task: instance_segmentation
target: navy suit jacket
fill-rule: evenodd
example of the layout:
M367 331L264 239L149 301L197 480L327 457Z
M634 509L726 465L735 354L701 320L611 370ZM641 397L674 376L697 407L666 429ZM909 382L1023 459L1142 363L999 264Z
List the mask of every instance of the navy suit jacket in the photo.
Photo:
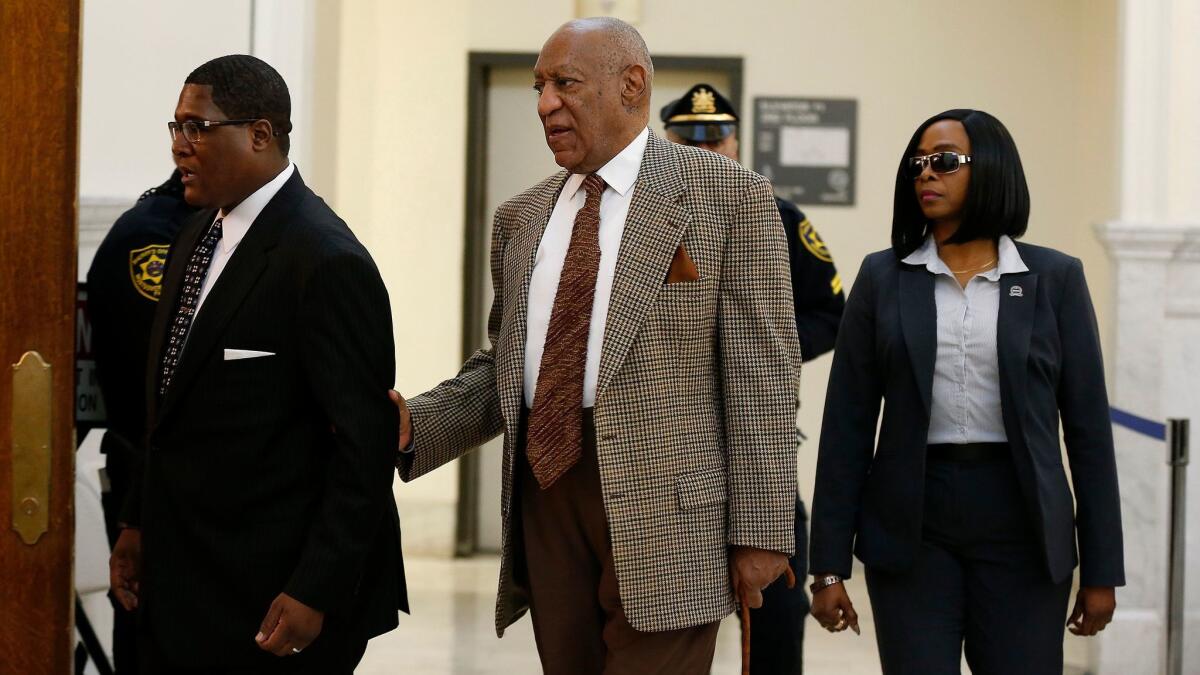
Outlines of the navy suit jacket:
M935 276L924 267L902 263L891 249L869 255L863 262L846 306L833 360L822 429L812 515L811 570L850 576L852 550L866 565L899 572L912 568L921 545L926 448L936 347ZM1018 250L1029 271L1001 276L997 342L1004 424L1031 523L1044 548L1048 574L1055 583L1068 578L1079 560L1082 586L1124 585L1122 535L1116 466L1098 330L1080 260L1050 249L1018 242ZM1062 462L1059 436L1060 418L1075 489L1075 503ZM882 423L875 443L881 402L885 400Z

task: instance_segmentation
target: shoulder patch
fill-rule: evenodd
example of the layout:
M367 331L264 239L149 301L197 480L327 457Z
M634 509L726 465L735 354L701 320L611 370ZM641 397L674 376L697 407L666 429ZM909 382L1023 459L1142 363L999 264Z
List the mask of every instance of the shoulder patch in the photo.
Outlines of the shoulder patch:
M169 249L169 244L152 244L148 246L130 251L129 256L131 280L136 291L147 299L157 302L162 292L162 279L166 260Z
M800 240L808 251L815 257L823 262L832 263L833 261L826 245L815 230L808 219L804 219L798 226Z

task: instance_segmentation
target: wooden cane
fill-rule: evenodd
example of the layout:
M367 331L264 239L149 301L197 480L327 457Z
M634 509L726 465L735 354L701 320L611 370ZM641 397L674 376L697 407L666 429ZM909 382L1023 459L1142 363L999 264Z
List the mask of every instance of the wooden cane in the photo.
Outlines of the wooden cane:
M739 597L741 605L740 616L742 631L742 666L741 671L742 675L749 675L750 671L750 637L751 625L748 601L744 596ZM796 578L789 564L785 569L787 581L787 587L790 589L795 588Z

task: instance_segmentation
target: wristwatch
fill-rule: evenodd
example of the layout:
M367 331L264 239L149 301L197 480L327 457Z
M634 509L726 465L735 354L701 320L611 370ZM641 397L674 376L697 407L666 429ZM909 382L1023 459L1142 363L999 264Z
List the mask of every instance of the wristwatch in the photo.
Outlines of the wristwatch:
M816 577L814 581L810 586L810 592L814 595L818 592L832 585L843 583L843 579L839 575L829 574Z

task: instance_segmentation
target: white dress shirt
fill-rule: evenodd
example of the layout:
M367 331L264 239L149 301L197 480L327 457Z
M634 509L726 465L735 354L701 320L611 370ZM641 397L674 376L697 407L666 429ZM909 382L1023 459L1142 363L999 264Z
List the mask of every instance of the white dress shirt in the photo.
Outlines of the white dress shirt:
M1028 271L1013 241L1005 235L998 240L998 266L974 276L964 289L938 254L936 241L930 235L921 248L904 258L903 263L922 265L935 276L935 295L937 318L937 347L933 379L928 444L960 444L982 442L1008 442L1002 415L997 345L997 333L1001 275Z
M293 174L296 169L290 160L288 166L275 177L237 205L227 214L220 210L216 219L223 219L222 228L222 237L215 248L201 290L196 309L197 316L208 294L236 249L260 213Z
M590 323L584 379L583 407L594 406L602 346L617 257L635 185L650 132L645 128L628 146L596 172L608 185L602 195L600 207L599 242L601 254ZM524 395L526 406L532 407L548 328L562 270L577 213L584 205L586 194L581 188L585 174L571 174L562 188L537 250L531 277L528 300L528 317L524 364Z

